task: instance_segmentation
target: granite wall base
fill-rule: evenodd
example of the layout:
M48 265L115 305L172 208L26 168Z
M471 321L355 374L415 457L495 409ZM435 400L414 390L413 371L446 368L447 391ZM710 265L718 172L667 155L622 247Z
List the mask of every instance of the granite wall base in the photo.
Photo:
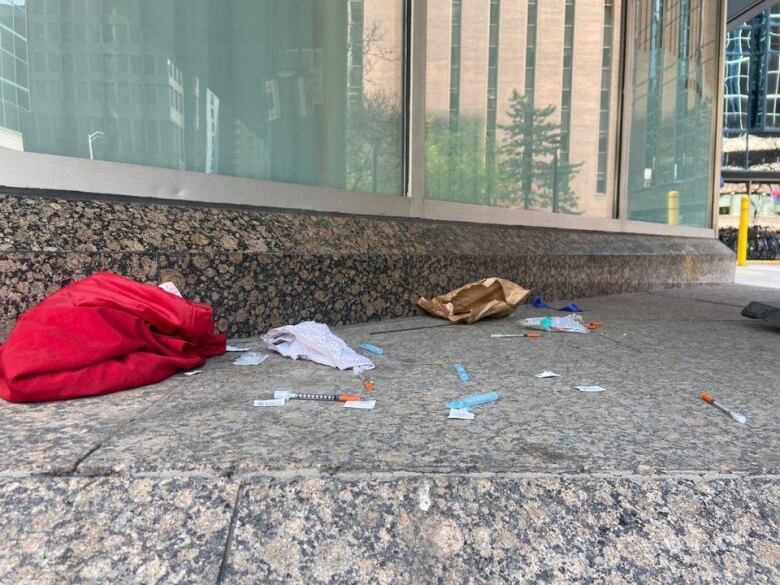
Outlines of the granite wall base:
M250 208L198 207L140 201L34 193L0 196L0 335L8 331L17 316L56 289L96 271L108 270L148 283L173 280L187 297L214 306L218 327L232 336L254 336L274 326L307 319L343 324L419 314L414 301L420 296L439 294L471 281L495 275L513 280L547 298L560 299L695 285L733 282L734 256L716 240L593 232L289 212Z

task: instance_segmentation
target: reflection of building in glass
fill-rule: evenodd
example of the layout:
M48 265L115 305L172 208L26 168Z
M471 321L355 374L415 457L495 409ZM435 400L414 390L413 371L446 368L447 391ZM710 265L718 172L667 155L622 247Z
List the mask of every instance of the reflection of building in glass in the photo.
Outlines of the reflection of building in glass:
M0 116L6 127L24 131L27 151L341 188L400 193L402 184L401 43L403 25L401 4L375 0L323 1L317 0L167 0L26 0L5 0L0 0L0 40L3 50L0 69L4 81ZM29 95L27 91L27 28L25 12L29 12Z
M206 89L206 155L205 172L211 174L219 172L218 161L219 163L219 112L220 102L218 96L209 89Z
M727 36L724 108L724 132L728 135L740 134L748 130L752 132L776 131L780 130L780 2L770 10L766 11L741 27L729 31Z
M498 67L500 0L491 0L490 5L489 28L488 67L488 81L486 111L486 168L496 168L497 135L497 111ZM489 192L494 192L496 188L495 183L495 174L491 173L487 176L490 184L486 187Z
M753 29L750 22L744 26L727 32L725 63L724 114L723 130L726 135L739 134L743 133L749 127L748 114L748 106L751 84L750 67L753 56L752 42L753 38Z
M185 92L183 72L171 57L172 52L165 38L156 31L166 23L173 24L175 15L169 3L156 3L153 8L143 3L94 0L74 0L59 2L33 0L29 4L32 106L24 125L30 151L88 157L89 134L99 131L104 134L93 143L95 158L175 168L185 168Z
M347 92L350 107L359 107L363 97L364 57L364 5L363 0L350 0L348 4L348 54Z
M726 42L723 132L723 166L725 182L722 186L719 206L721 217L719 221L721 226L738 224L741 195L747 192L745 183L729 183L729 171L780 172L780 2L751 20L727 32ZM751 185L751 212L755 212L756 223L780 226L780 200L771 196L772 192L780 188L780 184L755 179Z
M723 166L727 169L780 170L780 2L745 24L728 32L726 43L723 134Z
M560 155L562 161L568 162L569 158L572 96L572 74L574 55L573 39L574 35L574 0L565 0L563 59L563 72L561 104L560 108L561 114L561 141Z
M30 107L28 51L27 44L27 18L25 0L0 0L0 98L0 146L17 150L24 150L21 117Z
M403 34L398 3L381 0L349 0L347 17L348 47L346 68L347 72L346 151L346 189L373 192L400 192L402 187L403 166L402 161L402 143L403 121L401 113L401 76L402 66L399 41Z
M547 134L560 134L561 183L570 175L570 188L578 200L577 212L593 215L611 215L612 200L604 196L615 188L609 180L613 171L614 141L608 139L616 129L617 68L612 67L611 48L617 45L620 6L613 1L577 3L566 0L547 2L532 0L518 2L451 0L428 3L426 108L430 118L448 120L450 127L470 149L485 161L482 180L478 171L469 171L475 185L487 183L487 191L480 202L502 203L501 195L492 195L502 187L493 183L494 152L507 138L506 126L517 122L509 117L510 101L513 91L523 96L539 111L553 107L549 122L557 129ZM453 179L451 194L431 193L434 197L459 199L456 189L469 190L468 181ZM455 152L464 150L462 146L450 146ZM467 194L459 200L468 201Z
M449 116L450 124L453 129L457 128L458 119L460 111L460 88L461 76L460 72L461 62L462 16L462 0L452 0L451 11L451 30L449 47L450 51L449 107Z

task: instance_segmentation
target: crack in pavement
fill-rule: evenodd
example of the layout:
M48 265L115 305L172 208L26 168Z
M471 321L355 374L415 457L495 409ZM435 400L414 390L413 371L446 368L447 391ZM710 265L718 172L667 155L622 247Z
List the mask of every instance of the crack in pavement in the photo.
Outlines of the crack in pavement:
M82 463L100 449L103 445L137 421L161 401L167 398L171 392L183 383L179 380L168 389L160 393L158 397L154 399L148 404L144 405L127 419L111 426L105 436L94 446L76 460L69 473L75 474Z
M217 585L223 583L229 560L229 553L232 546L237 519L240 501L244 491L244 485L239 483L234 502L227 534L216 581Z

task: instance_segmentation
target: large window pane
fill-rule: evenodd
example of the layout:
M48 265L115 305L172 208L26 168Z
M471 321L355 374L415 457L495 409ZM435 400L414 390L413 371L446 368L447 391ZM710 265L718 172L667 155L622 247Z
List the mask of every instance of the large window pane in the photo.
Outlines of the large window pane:
M775 137L780 129L780 3L776 3L743 25L728 31L726 39L725 84L723 130L723 152L722 169L733 169L775 170L780 167L780 154L775 146ZM732 192L736 189L743 189L742 185L723 185L724 192Z
M338 188L401 194L402 188L402 0L81 0L75 1L27 0L24 26L29 32L30 67L3 49L3 79L26 92L29 78L29 112L21 112L24 150ZM26 41L27 32L14 26L13 34ZM7 17L7 0L0 7L0 16ZM0 42L9 32L0 26Z
M711 179L715 140L714 129L715 101L718 95L718 72L719 2L715 0L633 0L635 9L635 44L633 68L630 140L628 179L629 191L628 207L630 219L666 223L676 223L705 227L711 224ZM741 123L742 109L736 102L732 113L737 123ZM674 211L679 199L679 218ZM750 42L748 37L732 42ZM729 81L739 84L739 78Z
M22 149L21 125L24 111L29 109L29 81L28 76L25 4L24 0L0 0L0 110L0 146L18 150Z
M426 197L435 199L605 217L613 214L615 136L617 132L618 58L622 1L614 0L579 2L572 0L439 0L428 3L427 86L426 90L427 142Z

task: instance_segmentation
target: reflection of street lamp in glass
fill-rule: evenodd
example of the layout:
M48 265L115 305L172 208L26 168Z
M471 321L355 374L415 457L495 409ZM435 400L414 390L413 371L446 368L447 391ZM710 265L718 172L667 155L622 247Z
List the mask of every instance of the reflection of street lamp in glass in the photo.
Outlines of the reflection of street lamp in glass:
M94 161L93 144L94 140L100 137L104 137L106 135L101 131L95 131L87 135L88 136L89 154L89 158Z

